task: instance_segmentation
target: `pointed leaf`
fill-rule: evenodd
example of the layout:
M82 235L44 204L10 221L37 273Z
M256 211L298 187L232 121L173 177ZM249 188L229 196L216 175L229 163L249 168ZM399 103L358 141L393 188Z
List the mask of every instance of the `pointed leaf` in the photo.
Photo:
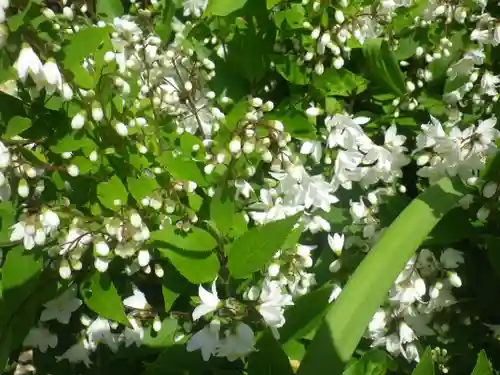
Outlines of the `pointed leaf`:
M464 194L469 191L459 179L443 178L436 184L426 189L423 193L413 200L384 232L378 242L358 267L337 300L329 310L322 325L317 332L307 351L298 373L300 375L309 375L333 373L340 373L352 355L374 313L386 297L397 276L434 227L449 210L453 208ZM330 361L324 361L327 356ZM413 225L417 221L419 226Z
M259 227L253 228L245 233L234 241L229 252L228 268L232 276L236 278L244 278L262 267L269 261L285 242L301 215L301 213L278 221L271 222Z
M130 323L125 314L124 306L120 297L113 283L106 274L95 272L92 276L89 283L83 293L86 304L92 310L103 317L125 325L130 326Z

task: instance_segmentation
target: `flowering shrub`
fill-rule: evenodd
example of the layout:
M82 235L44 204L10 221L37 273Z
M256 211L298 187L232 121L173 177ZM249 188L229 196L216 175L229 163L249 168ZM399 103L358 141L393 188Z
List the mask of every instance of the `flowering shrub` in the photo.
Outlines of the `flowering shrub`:
M52 2L39 0L0 0L0 255L0 368L6 373L66 374L71 373L192 374L305 375L328 374L471 374L492 374L500 365L498 286L500 274L499 229L500 135L497 124L500 77L500 5L488 0L290 0L189 0Z

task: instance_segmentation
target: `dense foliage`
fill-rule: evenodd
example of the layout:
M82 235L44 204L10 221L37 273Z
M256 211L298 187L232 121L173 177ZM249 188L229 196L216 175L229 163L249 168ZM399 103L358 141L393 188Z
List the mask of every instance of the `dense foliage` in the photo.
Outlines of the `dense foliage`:
M494 374L500 367L500 316L498 298L500 279L500 215L498 210L500 171L498 116L500 111L500 4L486 0L228 0L82 1L0 0L0 369L6 373L75 374L83 373L256 375L377 374Z

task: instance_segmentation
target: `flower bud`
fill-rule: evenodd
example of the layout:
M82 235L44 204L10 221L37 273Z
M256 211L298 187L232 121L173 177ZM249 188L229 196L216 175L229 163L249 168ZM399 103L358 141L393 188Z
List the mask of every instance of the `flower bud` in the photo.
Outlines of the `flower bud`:
M84 113L78 113L78 114L74 116L71 122L71 127L76 130L83 128L83 127L85 123L85 117Z
M486 183L483 188L483 196L486 198L492 198L495 194L497 192L498 186L495 182L489 181L491 182Z
M448 279L451 285L457 288L461 287L462 286L462 282L460 278L456 272L448 272Z
M71 164L67 169L68 174L73 177L77 177L80 174L79 167L73 164Z
M240 152L241 150L241 139L238 137L234 137L229 144L229 149L232 154L236 154Z
M101 241L95 244L95 251L97 255L104 257L108 255L109 255L110 251L109 247L106 242L102 241Z
M118 134L123 137L127 136L128 134L128 130L127 126L123 123L121 122L117 122L115 125L115 129Z
M30 192L29 187L25 179L21 179L19 182L18 188L17 190L20 197L24 198L28 197L28 196Z
M344 22L345 18L343 12L340 10L336 10L334 16L336 21L341 24L342 23Z
M477 218L482 221L485 221L488 217L490 213L490 209L485 206L482 206L477 212Z

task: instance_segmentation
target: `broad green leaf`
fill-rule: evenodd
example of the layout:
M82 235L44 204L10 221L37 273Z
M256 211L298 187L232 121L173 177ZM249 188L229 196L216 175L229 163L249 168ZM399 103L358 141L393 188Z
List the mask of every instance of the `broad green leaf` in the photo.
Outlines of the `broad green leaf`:
M279 343L275 340L270 332L266 331L258 340L256 344L256 350L248 357L248 369L247 371L248 375L276 374L283 375L293 375L294 373L290 364L288 357Z
M164 302L165 312L169 312L173 305L177 299L190 285L188 281L168 262L164 262L163 267L165 275L162 279L162 294Z
M391 50L387 42L380 38L374 38L366 41L363 48L364 55L367 60L366 65L374 80L378 82L379 85L383 86L400 96L404 95L406 91L404 76L399 67L398 61Z
M204 13L203 12L203 17L216 16L225 16L229 14L242 8L246 4L247 0L208 0L208 5Z
M163 9L162 13L161 22L156 25L156 31L157 33L163 41L169 41L172 29L172 22L175 11L175 4L174 0L163 0Z
M333 373L340 373L351 356L372 317L383 301L397 276L433 228L446 213L456 205L459 200L468 190L458 178L443 178L436 184L428 188L411 203L384 232L376 245L368 254L356 270L335 303L328 312L323 323L310 345L298 372L299 375L307 375ZM328 362L323 360L327 357L332 357ZM416 221L419 225L415 226Z
M329 68L321 75L314 75L313 82L314 87L318 89L326 95L341 96L349 96L354 94L358 94L366 90L368 81L364 78L353 73L345 69L338 70L334 68Z
M169 244L179 249L183 250L201 252L210 251L217 246L217 241L210 233L198 227L194 227L187 233L178 229L177 232L173 226L166 226L165 228L151 233L151 239Z
M81 149L87 147L94 149L96 148L96 146L91 139L90 139L83 134L73 134L73 133L65 136L58 140L57 144L51 147L50 146L50 150L55 153L60 154L67 152L73 152Z
M327 302L332 291L332 285L326 285L318 289L303 296L302 296L295 301L294 305L285 311L286 324L280 329L280 340L282 343L286 343L291 340L300 339L320 324L322 319L331 303Z
M214 280L218 273L220 268L220 264L217 255L212 252L192 252L169 249L163 248L159 248L161 255L167 258L177 270L183 276L190 282L194 284L200 284L210 282Z
M423 246L447 246L461 241L467 238L472 241L475 233L474 228L470 222L467 211L459 207L452 210L439 222L429 235L425 242L424 241Z
M18 116L14 116L9 120L6 131L5 130L4 137L7 138L12 138L12 137L20 134L24 131L30 128L32 124L30 119L25 117Z
M94 53L107 37L108 40L110 29L107 27L90 27L88 28L83 28L69 38L69 44L63 48L64 56L63 64L70 70L76 69L75 66L80 66L81 62L90 55ZM114 0L105 0L100 2L110 2Z
M309 76L304 65L299 65L297 61L291 56L277 56L274 60L275 65L277 70L281 76L291 83L298 85L307 85L309 82Z
M178 323L177 319L168 317L162 321L162 325L160 331L156 332L150 327L145 333L142 345L152 348L165 348L171 346L175 343L174 339L175 337L175 333L178 328Z
M106 16L107 18L112 19L120 16L124 14L124 8L121 0L97 0L96 7L97 14Z
M261 226L253 228L248 231L234 241L229 252L228 268L232 276L236 278L245 278L265 265L281 247L296 224L301 214L302 213L277 221L271 222Z
M206 181L200 169L195 161L189 158L181 156L176 157L175 158L171 152L165 152L158 158L158 162L165 166L167 168L167 172L173 176L176 180L192 181L196 182L200 186L206 186Z
M24 253L22 248L17 247L8 252L5 263L2 268L2 279L3 301L6 305L1 309L6 311L7 315L11 314L15 311L20 308L23 302L32 291L38 280L43 270L43 260L39 257L35 257L34 253Z
M271 120L280 120L284 125L286 133L287 132L295 138L303 140L312 140L316 139L316 128L307 118L304 114L297 110L290 109L289 111L282 113L277 112L266 116L265 118Z
M2 291L0 302L0 369L4 368L11 351L19 347L31 328L35 325L38 318L38 312L43 303L54 297L57 287L57 278L49 277L48 273L43 274L43 260L32 253L24 253L23 249L19 247L9 251L2 269Z
M387 373L389 359L387 354L382 351L376 349L369 351L362 356L360 360L356 361L353 365L349 366L341 375L383 375Z
M126 204L128 197L128 193L125 187L121 181L117 176L113 176L106 182L102 182L97 185L97 194L98 198L102 205L109 209L114 210L119 210L121 206Z
M233 220L235 213L235 205L234 201L231 196L227 193L227 189L225 187L221 187L216 193L212 199L210 203L210 214L211 220L215 223L216 227L221 233L226 234L229 232L232 227Z
M149 196L156 190L160 188L160 187L156 180L147 176L141 176L137 178L130 178L132 177L127 178L127 183L128 189L130 193L136 201L141 202L142 199Z
M434 375L435 373L435 369L434 362L432 358L432 353L430 348L427 348L421 358L420 361L412 373L412 375Z
M476 364L471 374L472 375L494 375L493 369L491 364L484 350L481 350L478 356Z
M130 323L125 314L124 306L120 297L112 281L107 274L104 274L96 271L90 278L90 284L85 289L85 284L83 293L86 304L89 308L101 316L125 325L130 327Z
M397 48L394 53L396 58L401 61L401 60L405 60L413 56L414 55L419 44L414 38L413 34L410 35L410 36L403 38L400 40Z

